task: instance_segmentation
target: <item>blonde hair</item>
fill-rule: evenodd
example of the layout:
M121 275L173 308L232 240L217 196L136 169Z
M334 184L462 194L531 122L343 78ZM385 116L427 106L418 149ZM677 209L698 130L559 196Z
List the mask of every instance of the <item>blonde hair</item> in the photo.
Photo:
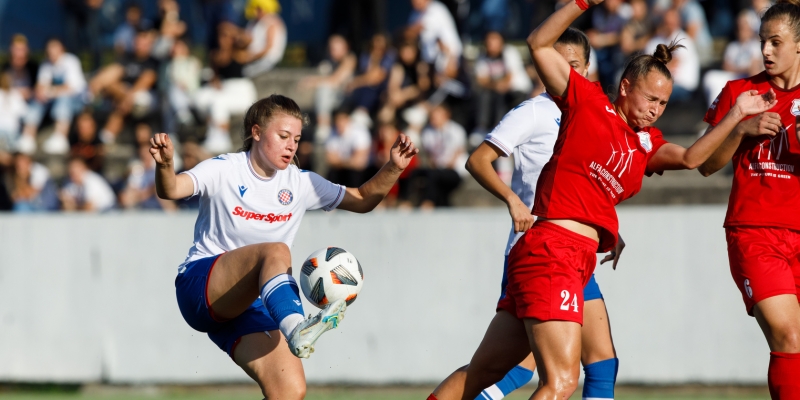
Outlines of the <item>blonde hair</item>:
M303 114L300 108L294 100L285 96L274 94L255 102L247 111L244 118L243 136L243 146L239 151L250 151L253 144L252 128L257 125L263 130L269 123L274 116L282 114L297 118L301 121L304 127L308 125L308 119L307 115Z

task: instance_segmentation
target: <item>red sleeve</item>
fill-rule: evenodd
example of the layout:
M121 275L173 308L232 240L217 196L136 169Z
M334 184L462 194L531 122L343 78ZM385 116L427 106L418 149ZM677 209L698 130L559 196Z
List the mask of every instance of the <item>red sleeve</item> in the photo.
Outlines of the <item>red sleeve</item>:
M598 91L603 92L599 83L597 82L591 82L586 78L575 71L574 69L570 68L570 74L565 95L562 97L550 94L557 106L563 111L575 106L580 98L586 99L587 93Z
M730 80L725 86L711 105L705 115L704 120L706 122L712 126L716 126L724 117L733 106L736 100L733 95L733 91Z
M647 166L652 157L664 144L669 143L663 137L662 132L658 129L654 128L650 130L650 137L652 144L653 149L647 155ZM645 173L648 177L653 175L655 173L662 175L664 171L653 171L646 167Z

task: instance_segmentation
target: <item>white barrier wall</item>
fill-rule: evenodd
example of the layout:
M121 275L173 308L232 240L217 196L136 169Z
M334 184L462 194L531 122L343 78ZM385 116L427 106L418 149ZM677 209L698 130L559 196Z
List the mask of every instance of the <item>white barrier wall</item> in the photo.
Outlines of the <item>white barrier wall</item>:
M194 214L175 215L137 213L93 216L76 214L22 216L0 215L0 381L131 382L175 383L248 381L247 377L203 334L194 331L183 322L174 299L174 276L192 241ZM364 267L365 286L340 328L325 335L318 344L317 352L304 364L311 383L435 383L447 376L453 369L469 361L493 315L498 292L509 219L505 209L462 209L430 213L377 212L367 215L316 212L306 215L292 250L296 269L314 249L334 245L353 251ZM621 232L628 245L616 272L607 265L598 268L597 277L607 302L620 363L619 381L631 383L765 383L769 350L754 320L747 315L729 273L722 225L724 206L689 207L624 207L620 209ZM314 307L306 304L306 313L316 312Z

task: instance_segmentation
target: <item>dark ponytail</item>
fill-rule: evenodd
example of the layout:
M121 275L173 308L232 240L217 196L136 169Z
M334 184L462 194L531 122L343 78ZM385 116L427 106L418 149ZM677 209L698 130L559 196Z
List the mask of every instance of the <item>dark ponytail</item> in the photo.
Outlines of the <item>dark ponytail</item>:
M242 135L243 139L243 147L238 151L247 151L251 150L253 141L252 132L252 128L257 124L263 131L275 115L282 114L297 118L302 122L304 127L308 125L308 119L307 115L303 114L300 108L294 100L285 96L274 94L270 96L262 99L250 106L245 115Z
M785 18L785 22L789 27L793 35L794 42L800 42L800 0L777 0L776 4L767 9L761 19L761 23L762 25L770 21Z
M577 29L569 27L560 36L555 43L555 45L572 45L581 47L584 58L584 62L588 64L590 59L590 55L591 47L588 39L585 33Z
M685 46L678 44L678 40L674 40L669 44L658 44L656 50L652 55L648 54L642 54L632 57L627 64L621 77L621 81L626 79L632 84L639 79L647 76L651 70L655 70L663 75L671 81L672 77L667 65L672 60L674 52L679 48L684 48Z

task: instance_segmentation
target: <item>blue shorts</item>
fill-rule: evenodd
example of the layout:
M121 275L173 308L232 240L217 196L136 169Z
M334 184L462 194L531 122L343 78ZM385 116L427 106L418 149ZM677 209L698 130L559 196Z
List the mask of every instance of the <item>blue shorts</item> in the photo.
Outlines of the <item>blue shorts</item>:
M584 302L599 299L603 299L603 297L598 284L593 273L590 279L584 288L583 292L584 294ZM504 262L504 266L502 279L501 284L501 295L498 301L503 299L506 295L506 288L508 283L508 279L507 275L508 271L508 256L506 256Z
M209 337L216 345L233 358L233 352L241 337L250 333L270 331L278 329L278 324L273 320L259 297L241 314L231 320L225 320L215 316L207 300L207 282L214 265L220 255L189 262L184 271L177 276L175 282L178 305L184 319L195 330L207 333Z

